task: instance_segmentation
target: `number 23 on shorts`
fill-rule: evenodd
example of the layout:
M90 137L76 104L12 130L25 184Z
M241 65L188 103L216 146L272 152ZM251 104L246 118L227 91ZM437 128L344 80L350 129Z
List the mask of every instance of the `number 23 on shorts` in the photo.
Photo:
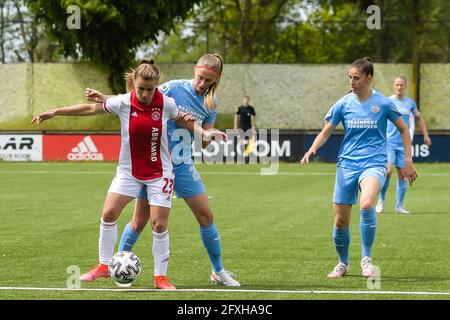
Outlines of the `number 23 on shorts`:
M172 194L173 190L174 181L173 179L165 178L164 179L164 185L162 189L162 192L168 194Z

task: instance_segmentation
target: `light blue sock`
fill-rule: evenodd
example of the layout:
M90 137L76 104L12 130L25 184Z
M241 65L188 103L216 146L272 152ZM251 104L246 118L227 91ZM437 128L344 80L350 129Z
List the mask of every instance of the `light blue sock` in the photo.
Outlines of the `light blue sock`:
M371 250L374 242L376 231L377 222L376 219L376 214L374 208L368 209L360 209L360 231L362 246L362 257L366 256L371 257Z
M391 176L387 176L385 183L382 188L381 190L380 197L382 201L385 201L387 191L389 186Z
M339 257L339 261L347 265L348 267L349 263L349 254L350 234L349 227L348 227L344 229L337 229L335 225L333 231L333 238L336 251Z
M407 182L406 180L398 179L397 183L396 192L396 208L404 207L403 206L403 204L407 189Z
M221 243L219 233L215 225L216 224L212 224L208 226L200 226L200 231L202 240L205 248L208 254L212 267L213 271L216 272L222 271L223 268L221 258Z
M128 223L124 229L121 238L119 246L118 251L131 251L134 245L138 239L140 235L140 232L137 232L133 230L130 223Z

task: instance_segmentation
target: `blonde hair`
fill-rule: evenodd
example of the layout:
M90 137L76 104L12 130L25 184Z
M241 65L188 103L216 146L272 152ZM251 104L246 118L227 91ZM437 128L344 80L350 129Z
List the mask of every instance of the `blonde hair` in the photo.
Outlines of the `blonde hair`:
M218 86L222 72L223 68L223 58L218 54L204 54L198 61L196 65L198 67L207 67L211 69L216 72L219 76L217 80L211 86L208 91L204 101L204 105L211 110L215 107L215 103L214 98L215 94L218 89Z
M140 77L144 80L159 80L160 76L160 72L159 68L155 64L154 59L146 57L141 62L139 66L135 69L133 69L129 72L125 73L124 78L126 82L126 87L127 93L134 89L134 80Z
M407 80L405 76L399 75L395 77L393 82L395 82L395 80L400 79L404 81L405 83L405 87L407 84Z

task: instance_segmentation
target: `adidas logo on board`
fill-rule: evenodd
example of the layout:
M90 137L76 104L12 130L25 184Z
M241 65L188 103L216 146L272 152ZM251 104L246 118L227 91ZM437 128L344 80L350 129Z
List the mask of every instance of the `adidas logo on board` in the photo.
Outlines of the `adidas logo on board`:
M87 136L75 146L67 156L68 160L79 161L84 160L99 161L103 161L103 154L99 152L93 141L90 136Z

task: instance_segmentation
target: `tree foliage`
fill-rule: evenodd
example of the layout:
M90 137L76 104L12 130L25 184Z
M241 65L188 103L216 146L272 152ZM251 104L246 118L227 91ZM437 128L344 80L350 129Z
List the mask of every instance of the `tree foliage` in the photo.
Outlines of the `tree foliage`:
M420 53L420 60L423 62L450 62L450 22L448 18L450 15L450 2L447 0L413 0L415 1L395 0L386 1L378 0L318 0L322 6L328 6L334 10L338 10L344 6L353 5L358 12L365 13L369 5L376 5L380 7L382 18L382 28L378 32L378 37L374 38L378 50L373 54L379 61L388 62L411 62L411 55L414 47L418 45ZM370 37L371 33L366 30L360 37ZM414 32L418 32L419 40L415 38Z
M218 51L224 56L227 62L304 63L327 63L352 62L356 57L371 56L378 62L393 62L410 63L412 58L414 17L414 2L420 1L420 57L423 62L450 62L450 56L450 2L446 0L418 0L414 1L396 0L385 1L377 0L275 0L271 1L257 0L210 0L197 7L185 25L179 26L169 35L164 36L156 52L168 61L190 61L197 55L206 51ZM378 5L381 13L381 29L368 29L366 20L372 15L366 11L369 5Z
M122 80L122 73L133 63L137 47L145 41L156 41L157 35L161 32L168 32L173 29L177 18L184 18L196 3L200 4L201 0L189 0L177 1L163 0L141 1L117 0L61 0L57 1L37 0L28 0L28 6L36 14L39 20L45 23L46 29L53 40L58 42L61 51L64 55L93 61L107 68L110 73L109 81L113 90L117 91L123 88ZM67 8L73 4L80 8L80 29L68 29L67 21L73 13L67 13Z
M298 0L210 0L204 2L190 15L189 22L165 37L161 46L156 50L168 60L175 60L187 53L191 59L206 51L213 52L220 52L228 62L265 62L274 56L273 52L280 36L282 28L279 21L284 21L289 15L289 11ZM186 51L173 50L177 47L182 47Z
M3 63L26 62L41 62L45 60L46 54L51 48L37 45L40 41L42 44L45 40L45 34L38 24L36 17L28 11L24 4L24 0L0 0L0 61Z

